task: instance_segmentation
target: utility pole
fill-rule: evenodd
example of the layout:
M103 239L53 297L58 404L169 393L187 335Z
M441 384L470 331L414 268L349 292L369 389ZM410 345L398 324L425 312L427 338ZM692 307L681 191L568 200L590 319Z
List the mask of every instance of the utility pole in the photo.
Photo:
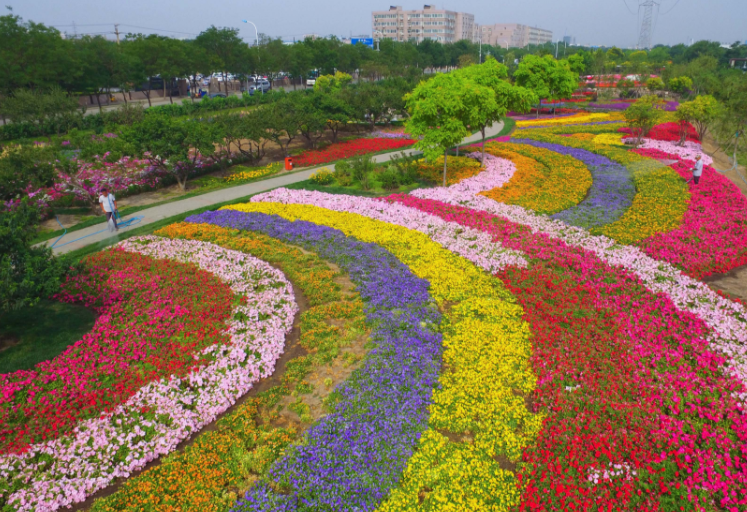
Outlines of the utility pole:
M74 38L77 38L77 30L76 23L73 21L72 23L74 35Z
M114 24L115 29L116 41L119 46L120 43L120 34L118 28L119 24Z

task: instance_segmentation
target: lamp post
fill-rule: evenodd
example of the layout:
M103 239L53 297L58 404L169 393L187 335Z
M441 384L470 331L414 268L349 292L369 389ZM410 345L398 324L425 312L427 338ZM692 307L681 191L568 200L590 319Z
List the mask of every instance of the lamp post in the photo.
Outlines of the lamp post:
M373 32L373 35L376 40L377 47L376 51L380 51L380 38L384 36L383 32L377 30ZM376 34L378 34L381 36L378 38L376 38Z
M255 43L257 47L258 51L258 64L260 61L259 42L258 37L258 33L256 25L252 22L247 20L242 20L243 23L250 24L254 27L255 31Z
M479 41L479 57L478 64L481 64L482 62L482 43L481 34L480 34L478 39Z

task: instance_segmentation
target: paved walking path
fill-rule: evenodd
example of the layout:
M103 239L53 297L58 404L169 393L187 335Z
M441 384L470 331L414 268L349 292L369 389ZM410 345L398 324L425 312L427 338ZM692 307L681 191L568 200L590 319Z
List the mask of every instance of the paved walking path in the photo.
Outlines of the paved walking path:
M283 175L252 183L223 189L178 201L172 202L137 212L123 219L140 216L145 217L133 228L150 224L177 215L215 204L226 202L306 180L318 169L323 168L334 170L335 166L331 164L307 169L296 173ZM106 222L69 233L60 240L59 244L66 244L69 240L74 242L53 249L55 254L66 253L99 242L116 235L106 230ZM375 155L373 159L378 163L389 161L394 154L399 156L400 152ZM503 122L493 126L486 131L487 137L496 136L503 128ZM477 133L465 139L462 144L468 144L481 140L481 134ZM418 154L418 150L411 149L402 151L407 155ZM54 243L56 238L43 243L48 246ZM121 228L120 233L126 233L128 228Z

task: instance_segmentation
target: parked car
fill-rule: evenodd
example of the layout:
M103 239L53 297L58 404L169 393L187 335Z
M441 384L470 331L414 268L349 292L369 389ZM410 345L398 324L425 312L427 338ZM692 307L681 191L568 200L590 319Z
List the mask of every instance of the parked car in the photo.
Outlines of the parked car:
M306 81L306 86L309 87L314 87L316 82L316 78L308 78Z
M266 79L260 78L253 82L250 82L249 87L249 94L252 95L256 92L262 93L266 93L272 89L272 85L270 81Z

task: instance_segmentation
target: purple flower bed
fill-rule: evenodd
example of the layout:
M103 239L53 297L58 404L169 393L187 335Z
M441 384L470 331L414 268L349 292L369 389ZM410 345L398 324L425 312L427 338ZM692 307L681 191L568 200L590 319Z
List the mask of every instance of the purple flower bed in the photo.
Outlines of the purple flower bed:
M587 165L592 175L593 181L586 198L575 206L551 216L552 218L560 220L568 224L589 229L609 224L618 220L631 205L636 192L635 186L631 175L626 167L600 155L585 150L549 143L526 139L512 139L511 142L530 145L573 157Z
M332 413L307 431L305 444L294 449L271 469L269 477L289 494L274 494L266 484L256 485L233 507L232 512L304 510L366 511L375 509L400 478L427 423L428 409L441 366L442 336L438 332L441 316L428 292L429 283L417 277L389 252L375 244L363 243L334 229L302 221L290 222L277 216L224 210L190 217L187 222L208 223L228 228L256 231L315 252L338 265L348 273L367 305L366 316L372 328L371 340L378 345L369 354L363 367L337 389L342 398Z
M590 108L602 109L607 110L615 110L622 111L626 110L633 103L629 102L618 102L614 103L608 103L604 104L596 103L591 103L587 106ZM676 111L679 105L678 101L668 101L664 107L664 111L671 112Z

